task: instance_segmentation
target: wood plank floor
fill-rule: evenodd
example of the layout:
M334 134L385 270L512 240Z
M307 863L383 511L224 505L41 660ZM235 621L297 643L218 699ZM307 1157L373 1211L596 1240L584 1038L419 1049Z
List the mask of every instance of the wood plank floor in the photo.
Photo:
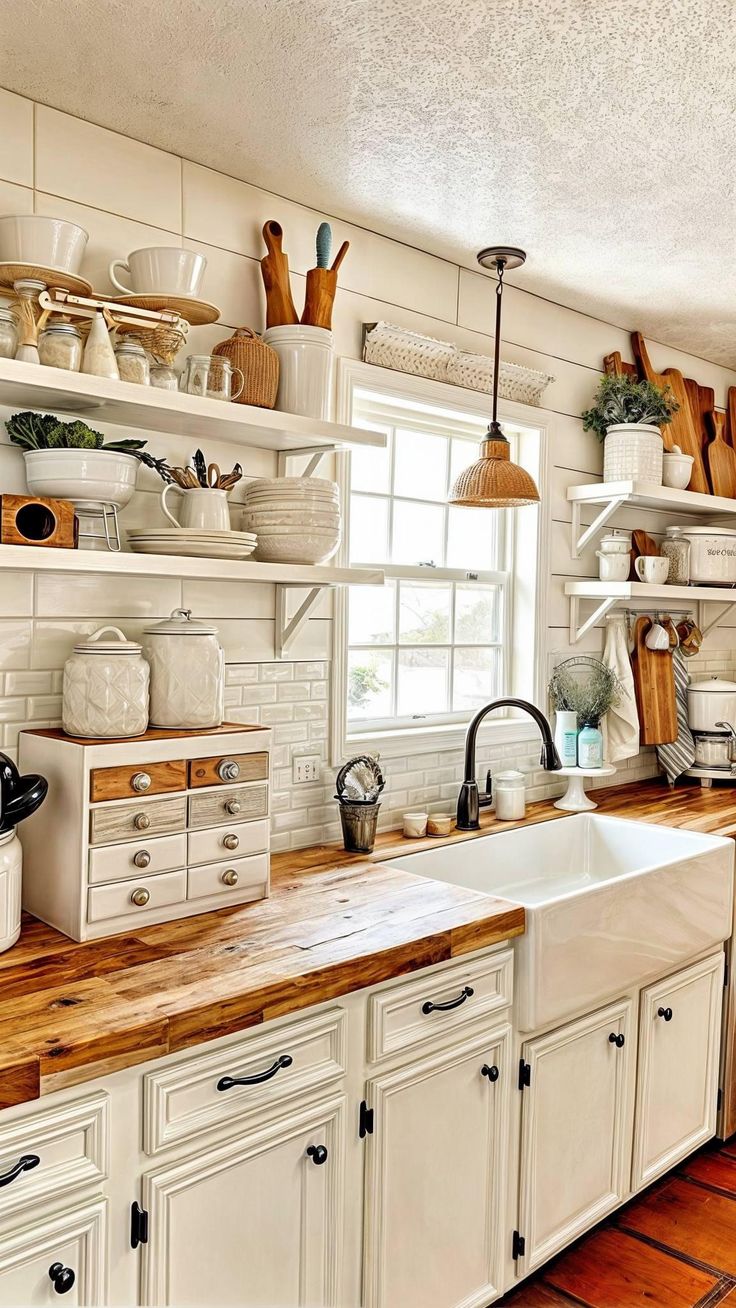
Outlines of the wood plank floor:
M499 1302L507 1308L645 1308L715 1308L715 1304L736 1308L736 1140L726 1144L708 1146L629 1204Z

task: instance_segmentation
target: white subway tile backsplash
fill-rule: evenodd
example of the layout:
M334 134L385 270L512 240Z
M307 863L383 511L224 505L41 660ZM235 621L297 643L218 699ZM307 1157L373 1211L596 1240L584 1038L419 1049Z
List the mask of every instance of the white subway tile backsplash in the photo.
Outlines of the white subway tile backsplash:
M217 305L220 312L220 323L233 327L258 324L263 316L260 267L257 261L213 246L185 238L183 242L184 248L200 253L208 260L202 291L203 298ZM225 339L230 333L223 330L220 339Z
M6 696L0 699L0 722L16 722L23 721L26 716L26 700L22 698L13 698Z
M71 613L81 618L115 619L123 622L125 618L155 620L168 616L174 608L181 606L181 583L175 579L148 577L143 586L139 577L116 576L113 583L105 576L70 574L38 573L36 585L36 616L42 618L62 617Z
M27 669L31 661L31 641L32 627L29 621L20 621L2 620L0 624L0 670Z
M62 706L61 696L29 696L27 712L28 719L35 722L43 720L61 720Z
M0 617L30 617L33 613L33 574L29 572L3 572L0 584Z
M0 179L30 187L34 185L33 157L33 120L34 106L32 101L5 90L0 90L0 120L2 127L0 134ZM12 209L6 212L19 212Z
M90 233L80 273L89 280L98 294L120 295L109 279L108 268L113 258L125 259L131 251L148 246L180 246L182 238L174 231L151 225L152 215L145 216L143 221L136 222L118 212L107 212L70 199L60 199L56 194L49 194L42 188L36 192L35 212L77 223ZM119 280L125 281L124 273Z

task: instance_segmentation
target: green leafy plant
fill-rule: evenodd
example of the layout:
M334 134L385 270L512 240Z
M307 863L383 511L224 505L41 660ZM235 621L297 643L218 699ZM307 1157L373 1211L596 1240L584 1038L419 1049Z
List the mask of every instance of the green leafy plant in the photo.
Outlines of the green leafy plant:
M24 411L13 415L5 423L11 442L27 452L48 449L75 449L100 450L130 454L157 473L166 483L174 480L165 459L157 459L145 450L146 441L129 438L105 443L104 436L81 420L63 422L53 415Z
M598 722L617 701L621 691L621 684L612 669L599 660L587 657L565 660L554 669L548 688L550 699L556 711L571 711L576 713L579 726L588 722Z
M388 684L378 673L374 666L364 665L351 668L349 676L348 697L350 705L354 708L363 708L372 696L387 688Z
M679 406L670 387L661 388L648 381L637 381L628 376L603 375L599 384L592 407L582 413L584 429L594 431L599 440L603 440L610 426L618 424L649 424L661 427L670 423Z

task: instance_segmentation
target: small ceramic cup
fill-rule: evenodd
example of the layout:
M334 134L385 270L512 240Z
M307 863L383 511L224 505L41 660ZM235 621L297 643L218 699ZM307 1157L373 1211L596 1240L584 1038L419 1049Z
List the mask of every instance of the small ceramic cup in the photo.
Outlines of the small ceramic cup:
M409 838L419 838L424 837L427 833L428 816L427 813L417 812L403 814L403 836Z
M661 585L666 584L671 560L658 556L641 555L635 559L635 569L639 580L648 584Z
M454 820L453 814L435 814L428 817L427 825L427 836L450 836Z
M666 627L657 620L652 623L645 637L645 644L648 649L655 651L670 650L670 634Z

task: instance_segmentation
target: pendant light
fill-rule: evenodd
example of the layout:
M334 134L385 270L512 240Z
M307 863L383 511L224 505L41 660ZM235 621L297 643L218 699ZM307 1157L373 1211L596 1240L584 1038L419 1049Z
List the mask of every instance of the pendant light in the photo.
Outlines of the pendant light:
M497 421L501 327L501 314L504 272L521 266L527 257L524 251L514 247L497 246L484 249L476 256L482 267L494 269L497 275L492 408L492 419L485 437L481 444L479 460L460 474L455 481L448 502L453 505L493 508L512 508L538 503L540 496L534 480L526 470L510 461L510 446Z

